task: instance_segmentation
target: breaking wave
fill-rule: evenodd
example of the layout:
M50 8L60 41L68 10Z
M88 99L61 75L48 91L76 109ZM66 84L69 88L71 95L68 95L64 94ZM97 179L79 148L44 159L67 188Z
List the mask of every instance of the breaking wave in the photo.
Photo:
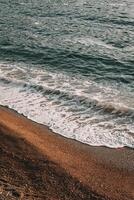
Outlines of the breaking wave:
M96 146L121 147L125 146L134 147L134 109L133 94L125 93L126 90L120 87L113 87L113 85L103 84L98 83L91 79L81 76L71 77L70 75L63 73L50 72L41 67L37 68L20 67L17 65L10 65L0 64L0 89L1 93L0 104L9 106L33 120L48 126L54 131L66 137L72 138L85 143Z

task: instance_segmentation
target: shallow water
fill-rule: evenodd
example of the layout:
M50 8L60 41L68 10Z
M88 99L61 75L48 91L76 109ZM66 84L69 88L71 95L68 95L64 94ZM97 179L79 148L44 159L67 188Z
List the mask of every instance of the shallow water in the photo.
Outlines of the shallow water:
M134 13L134 2L130 0L112 1L106 0L92 1L81 0L67 1L40 1L35 0L28 2L23 0L19 1L0 0L0 5L0 100L0 104L7 105L30 118L40 123L47 125L54 131L67 137L72 138L91 145L114 147L120 147L125 146L134 147Z

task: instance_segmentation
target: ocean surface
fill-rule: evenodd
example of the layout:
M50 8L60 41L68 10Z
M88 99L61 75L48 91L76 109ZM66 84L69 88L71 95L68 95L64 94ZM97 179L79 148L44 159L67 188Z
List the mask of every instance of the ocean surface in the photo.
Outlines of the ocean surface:
M105 146L114 148L126 146L134 148L134 0L11 0L0 0L0 104L8 106L23 114L29 118L37 122L48 126L57 133L93 146Z

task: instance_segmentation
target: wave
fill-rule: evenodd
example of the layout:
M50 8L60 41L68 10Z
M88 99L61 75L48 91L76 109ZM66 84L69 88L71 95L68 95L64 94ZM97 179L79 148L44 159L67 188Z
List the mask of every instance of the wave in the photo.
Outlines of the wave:
M132 21L130 21L130 19L126 17L125 19L127 20L123 20L121 15L119 19L116 19L112 18L114 19L104 18L98 18L98 16L94 17L96 16L91 17L87 16L82 15L84 16L78 16L78 18L81 18L88 21L93 21L101 23L104 25L105 24L122 25L120 26L132 26L133 27L134 26L134 22Z
M19 86L20 88L20 92L25 90L29 90L33 92L41 93L44 96L48 96L53 98L51 99L56 99L60 104L62 101L62 105L66 104L67 104L68 101L68 106L72 104L74 104L78 105L78 109L79 111L79 106L83 106L85 110L86 109L90 108L91 109L98 112L99 111L115 115L122 116L129 116L134 117L134 108L130 107L129 107L118 102L110 102L98 100L94 97L92 99L90 95L90 97L86 97L86 94L82 93L78 95L79 94L74 94L70 92L68 92L58 89L54 89L37 84L35 84L27 83L23 81L19 81L2 77L0 77L0 82L7 84L14 85L15 87ZM64 104L63 103L64 100Z
M134 110L132 94L125 90L123 88L119 88L109 84L104 85L96 82L88 77L80 76L74 76L68 73L56 72L52 72L38 66L38 68L19 64L14 65L0 64L0 89L1 93L0 98L0 104L8 106L31 119L39 123L47 125L54 131L66 137L72 138L94 146L100 146L117 147L128 146L133 148L134 140Z
M96 38L90 37L77 37L73 38L67 39L65 41L69 42L73 42L75 45L75 43L79 43L85 45L86 46L95 45L105 47L107 49L114 49L115 47L100 40Z

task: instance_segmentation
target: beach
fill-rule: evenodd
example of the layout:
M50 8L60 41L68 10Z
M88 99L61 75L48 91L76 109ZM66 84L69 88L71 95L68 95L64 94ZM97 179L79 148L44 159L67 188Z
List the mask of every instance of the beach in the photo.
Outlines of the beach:
M18 1L0 0L0 7L0 200L14 200L18 199L27 200L134 200L134 1L130 0L89 0L68 0L56 1L46 0Z
M60 135L54 133L44 125L41 125L32 121L12 110L2 106L0 108L0 152L1 156L0 163L0 199L41 199L62 200L66 199L73 200L71 199L97 200L134 200L134 153L133 149L127 148L122 148L112 149L104 147L93 147L71 139L68 139Z

